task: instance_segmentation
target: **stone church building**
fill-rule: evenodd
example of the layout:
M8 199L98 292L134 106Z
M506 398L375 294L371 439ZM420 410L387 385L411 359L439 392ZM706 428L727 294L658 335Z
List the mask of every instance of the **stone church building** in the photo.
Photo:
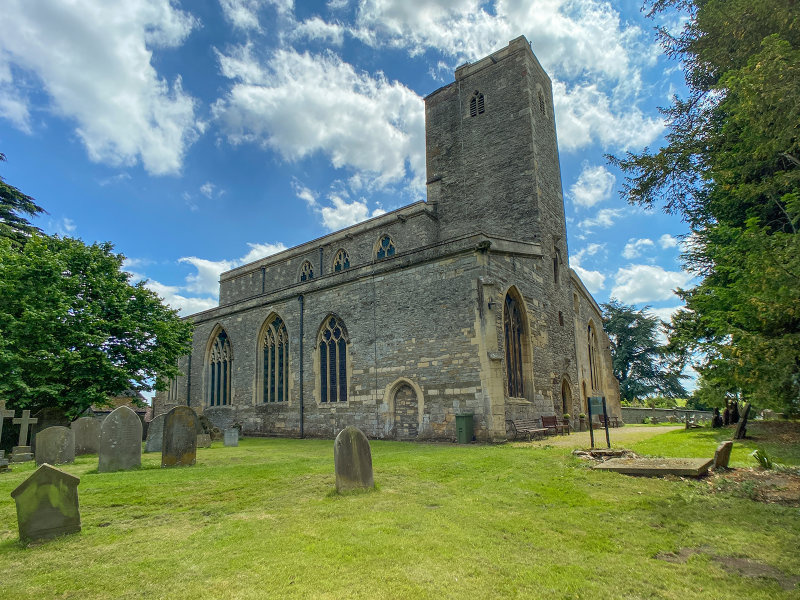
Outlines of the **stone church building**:
M425 97L426 131L427 199L221 274L219 307L188 317L196 324L192 354L181 361L182 375L154 399L155 415L177 404L190 404L221 428L240 422L244 434L332 437L347 425L354 425L373 438L408 440L455 440L455 415L473 413L476 439L489 442L506 439L507 419L586 413L586 396L605 395L612 415L620 416L619 392L598 306L568 263L566 232L551 83L523 36L486 58L457 68L454 81Z

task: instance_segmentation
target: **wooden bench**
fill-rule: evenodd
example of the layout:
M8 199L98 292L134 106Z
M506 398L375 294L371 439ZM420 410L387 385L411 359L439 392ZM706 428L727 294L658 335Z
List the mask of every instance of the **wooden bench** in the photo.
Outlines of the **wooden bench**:
M516 420L506 420L507 426L510 425L510 429L514 432L514 439L517 439L521 435L526 435L529 442L533 436L545 436L549 429L541 427L538 419L518 419Z
M618 418L614 416L609 416L608 421L609 427L613 428L615 427L619 427L620 425ZM605 425L604 417L601 413L598 417L600 425L604 427Z
M556 416L542 416L541 418L542 426L547 428L548 432L552 430L554 434L569 434L569 425L561 421L560 423Z

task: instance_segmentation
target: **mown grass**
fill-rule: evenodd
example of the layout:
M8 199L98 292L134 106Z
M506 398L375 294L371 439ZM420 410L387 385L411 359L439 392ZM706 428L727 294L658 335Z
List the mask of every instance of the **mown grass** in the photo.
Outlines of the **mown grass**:
M708 492L705 482L637 478L592 471L566 449L521 444L493 446L372 442L376 490L364 494L335 495L331 440L242 439L240 447L200 449L196 467L159 469L160 456L144 454L142 470L98 475L95 457L84 457L62 468L81 477L79 489L83 527L82 533L24 547L17 541L16 512L9 494L35 467L29 462L0 477L0 598L458 598L709 598L797 598L797 590L784 590L775 579L744 577L726 572L712 556L742 556L791 574L800 572L798 510ZM656 556L685 548L701 548L682 565L661 560Z

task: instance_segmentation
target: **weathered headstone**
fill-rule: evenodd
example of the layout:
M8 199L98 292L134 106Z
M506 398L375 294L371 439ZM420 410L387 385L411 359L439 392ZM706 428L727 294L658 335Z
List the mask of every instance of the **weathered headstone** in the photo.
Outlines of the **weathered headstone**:
M348 426L337 435L334 445L334 457L336 481L336 488L338 492L360 488L373 488L374 484L370 445L364 433L354 426Z
M733 441L726 441L721 443L715 451L713 467L715 469L727 469L729 462L733 445Z
M149 424L145 446L145 452L161 452L162 448L164 428L164 415L162 414L154 418Z
M20 424L20 432L18 445L12 448L12 456L11 460L16 463L29 461L33 460L32 448L28 444L28 436L29 426L37 423L38 419L30 417L30 410L23 410L21 417L12 419L12 424Z
M35 452L35 456L37 465L41 465L45 463L52 464L65 464L74 462L75 456L74 433L70 428L61 426L53 426L39 432L37 436L39 440Z
M0 449L0 473L7 471L9 463L8 459L5 459L5 451Z
M733 439L744 439L746 435L746 428L749 416L751 406L748 401L744 406L741 418L738 423L735 434Z
M39 432L51 427L56 426L69 427L71 420L67 417L65 412L61 408L55 407L48 407L41 410L34 415L36 421L31 420L32 425L31 432L30 444L32 448L32 452L36 453L36 438Z
M213 427L210 433L211 439L213 441L222 441L223 439L223 433L221 429L217 427Z
M98 472L110 472L122 470L127 470L141 466L142 438L142 424L137 414L127 406L120 406L110 413L104 420L101 427L100 443L98 453Z
M238 447L239 437L239 430L236 428L231 428L224 431L224 446L229 447Z
M72 422L70 426L74 433L75 439L75 455L78 456L97 453L99 449L100 434L101 428L101 421L93 417L82 417Z
M197 434L197 447L210 448L212 444L210 434Z
M20 540L27 541L50 538L81 531L81 526L77 488L81 479L44 463L27 479L10 493L16 504Z
M198 417L194 410L187 406L176 406L167 413L164 420L164 430L162 450L162 467L183 466L195 465L196 455L198 423Z
M0 441L2 438L2 434L4 422L6 418L14 419L15 415L15 410L7 410L5 402L6 401L0 400Z

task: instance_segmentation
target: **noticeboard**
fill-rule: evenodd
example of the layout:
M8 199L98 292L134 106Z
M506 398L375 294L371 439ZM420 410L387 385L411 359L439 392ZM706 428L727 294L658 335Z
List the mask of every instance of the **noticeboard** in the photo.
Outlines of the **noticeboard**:
M589 398L590 408L590 412L594 415L600 415L604 413L603 408L604 396L594 396Z

